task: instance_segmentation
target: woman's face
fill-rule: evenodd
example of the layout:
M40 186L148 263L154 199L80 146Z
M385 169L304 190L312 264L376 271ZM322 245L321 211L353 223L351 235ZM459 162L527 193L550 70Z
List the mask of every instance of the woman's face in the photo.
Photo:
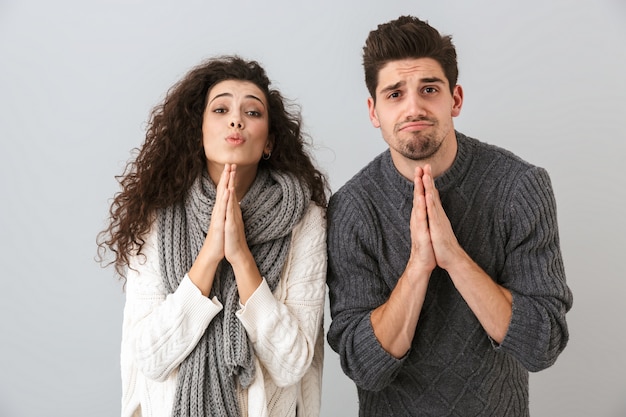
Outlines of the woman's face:
M237 164L238 171L244 170L256 172L256 168L263 154L271 152L271 144L269 138L269 119L267 99L263 91L252 82L237 80L226 80L216 84L209 90L207 104L203 117L202 131L203 135L203 142L209 173L221 173L224 163Z

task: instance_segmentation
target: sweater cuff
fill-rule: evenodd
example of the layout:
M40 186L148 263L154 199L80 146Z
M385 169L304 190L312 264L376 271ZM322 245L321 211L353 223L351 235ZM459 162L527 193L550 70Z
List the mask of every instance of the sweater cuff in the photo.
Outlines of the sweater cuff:
M512 314L508 329L503 342L497 347L508 351L517 352L524 352L529 345L529 341L536 339L538 331L541 334L544 330L540 319L529 313L534 310L532 305L523 305L527 303L525 298L513 293Z
M371 322L371 311L359 325L359 329L355 332L354 341L354 357L360 359L351 365L357 367L351 370L351 374L356 378L355 381L360 388L370 391L380 391L389 385L396 377L402 366L408 357L408 353L401 358L396 358L384 349L375 335Z
M256 343L257 337L257 329L275 312L277 301L272 293L264 277L262 282L242 308L235 313L246 330L251 341Z
M223 308L223 306L219 300L214 296L211 300L203 295L199 288L196 287L187 274L186 273L174 295L180 300L183 309L191 318L198 318L202 320L212 320Z

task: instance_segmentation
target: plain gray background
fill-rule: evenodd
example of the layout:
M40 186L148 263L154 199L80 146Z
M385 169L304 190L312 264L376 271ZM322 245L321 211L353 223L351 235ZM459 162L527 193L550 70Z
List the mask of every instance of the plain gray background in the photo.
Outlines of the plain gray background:
M557 200L563 253L575 303L568 317L572 339L554 367L531 376L531 415L626 417L626 326L624 249L626 245L624 218L626 137L623 122L626 105L626 6L623 0L425 1L252 1L76 0L40 1L0 0L0 232L2 238L0 308L0 417L85 416L116 416L120 408L119 347L124 294L111 269L102 269L94 260L96 234L104 225L110 199L118 188L114 176L120 174L134 147L141 145L149 110L161 100L166 90L192 67L205 58L222 53L237 53L260 61L283 94L301 104L306 128L314 140L316 160L328 175L335 190L386 147L378 131L369 124L360 58L363 41L376 25L405 13L420 16L454 39L459 55L460 83L465 89L465 103L455 126L463 133L507 148L550 172ZM355 416L358 408L354 385L341 373L337 354L326 348L322 416Z

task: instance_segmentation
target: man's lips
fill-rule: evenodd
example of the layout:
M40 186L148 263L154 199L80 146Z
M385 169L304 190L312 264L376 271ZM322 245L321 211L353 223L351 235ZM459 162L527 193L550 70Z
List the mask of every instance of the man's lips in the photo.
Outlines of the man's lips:
M429 121L416 121L412 122L408 122L401 125L399 131L411 131L422 130L427 128L433 126L433 123Z

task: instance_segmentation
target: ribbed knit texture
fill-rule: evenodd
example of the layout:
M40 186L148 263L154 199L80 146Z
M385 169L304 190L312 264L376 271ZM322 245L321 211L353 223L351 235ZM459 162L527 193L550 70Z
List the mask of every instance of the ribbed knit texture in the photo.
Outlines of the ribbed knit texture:
M236 377L243 388L248 388L254 377L253 349L243 326L234 314L239 308L239 296L232 268L224 259L218 268L210 296L215 296L224 303L224 310L215 317L193 351L180 365L178 376L178 384L172 416L202 417L207 416L236 416L241 414L236 396ZM301 218L310 200L310 193L291 175L259 169L254 182L240 203L247 241L261 274L266 280L271 290L276 288L289 248L292 230ZM173 293L193 263L203 244L208 230L215 201L215 186L205 172L193 185L184 204L173 206L159 213L159 254L164 284L167 291Z
M276 288L272 292L265 280L237 313L254 347L255 363L262 368L246 391L238 387L242 415L262 416L265 411L268 417L294 417L296 405L299 417L319 417L322 379L324 301L326 297L326 218L324 209L311 202L299 223L293 228L289 252ZM154 221L140 254L135 253L130 259L126 285L120 357L122 392L121 417L136 417L137 413L154 417L171 417L172 407L178 384L178 367L195 347L211 322L224 307L216 298L206 298L186 275L174 293L168 294L163 282L158 251L158 226Z
M552 365L566 344L569 336L564 314L571 308L572 296L566 283L559 243L555 201L548 175L545 170L531 165L507 151L467 137L457 132L458 152L452 167L435 181L445 209L460 245L484 271L513 293L513 314L506 337L500 346L493 343L454 286L446 271L437 268L433 271L411 349L405 357L398 360L383 350L372 331L370 312L385 302L405 269L410 253L409 219L412 207L413 183L401 176L394 166L388 150L381 154L332 196L328 210L329 222L328 238L329 270L327 281L330 292L332 323L327 337L332 348L339 353L344 372L357 383L361 416L528 416L528 371L537 371Z

